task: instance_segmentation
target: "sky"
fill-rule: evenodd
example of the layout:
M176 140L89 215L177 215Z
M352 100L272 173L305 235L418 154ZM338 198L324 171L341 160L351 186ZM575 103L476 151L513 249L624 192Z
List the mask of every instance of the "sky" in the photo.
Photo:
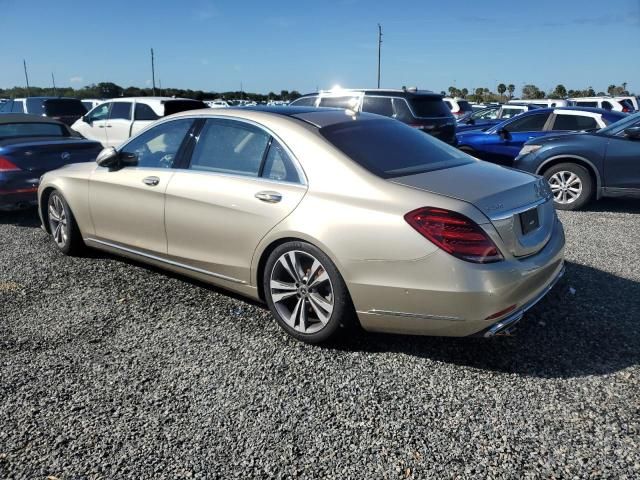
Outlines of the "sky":
M569 89L590 87L604 92L609 84L627 82L629 89L640 94L640 0L542 0L530 1L478 0L443 1L421 0L383 1L361 0L291 1L235 0L135 1L110 0L85 2L66 0L0 0L0 21L3 41L0 50L0 89L24 84L23 59L27 61L30 85L50 86L53 71L57 85L78 87L109 80L123 87L151 85L150 48L154 48L156 60L156 83L166 87L211 91L240 90L265 93L284 89L307 92L339 86L356 88L375 87L377 79L377 23L383 24L381 87L393 88L409 85L441 92L451 85L461 88L487 87L494 91L498 83L515 84L517 94L524 84L531 83L548 92L561 82Z

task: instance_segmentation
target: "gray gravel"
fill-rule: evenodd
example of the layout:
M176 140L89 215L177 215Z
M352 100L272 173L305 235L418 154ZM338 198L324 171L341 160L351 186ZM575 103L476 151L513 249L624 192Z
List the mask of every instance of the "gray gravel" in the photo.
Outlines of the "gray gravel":
M198 283L100 253L83 258L64 258L38 226L33 212L0 214L0 479L239 478L329 478L342 479L413 478L639 478L640 472L640 202L606 201L585 212L560 214L568 233L568 272L556 291L531 311L514 337L491 340L421 338L360 333L328 347L308 346L287 338L262 307Z

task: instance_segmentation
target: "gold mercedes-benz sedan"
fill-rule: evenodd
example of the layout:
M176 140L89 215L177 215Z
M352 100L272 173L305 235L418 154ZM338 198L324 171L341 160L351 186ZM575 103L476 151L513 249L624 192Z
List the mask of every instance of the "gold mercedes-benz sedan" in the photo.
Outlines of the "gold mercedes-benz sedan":
M76 254L88 246L156 265L266 302L282 328L297 339L314 343L329 339L350 321L357 321L369 331L448 336L482 335L488 337L510 331L526 310L542 298L563 274L564 231L557 217L547 183L541 177L479 161L414 128L389 118L334 109L282 107L187 111L159 121L118 148L105 149L94 164L75 164L44 174L39 189L39 209L43 226L64 254Z

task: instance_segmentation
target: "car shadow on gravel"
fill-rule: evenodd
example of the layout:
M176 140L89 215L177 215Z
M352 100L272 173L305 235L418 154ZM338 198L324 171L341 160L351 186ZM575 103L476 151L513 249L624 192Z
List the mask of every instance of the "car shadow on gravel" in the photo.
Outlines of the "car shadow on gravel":
M37 207L13 211L0 211L0 225L12 225L20 227L39 228L41 223L38 214Z
M359 332L333 344L328 348L375 353L400 353L489 371L547 378L565 378L608 374L640 364L640 283L589 267L568 262L566 275L551 293L527 313L513 336L490 339L474 338L447 338L404 336Z
M592 202L585 207L584 211L589 212L627 213L635 213L640 214L640 199L636 199L622 198L618 199L614 198L605 198L598 201Z

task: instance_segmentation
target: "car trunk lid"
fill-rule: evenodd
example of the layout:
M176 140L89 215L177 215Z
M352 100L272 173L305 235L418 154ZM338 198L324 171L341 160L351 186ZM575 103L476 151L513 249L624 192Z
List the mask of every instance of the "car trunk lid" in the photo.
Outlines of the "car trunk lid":
M82 139L73 140L56 137L44 137L37 140L31 139L27 142L18 139L11 141L4 140L0 145L0 154L9 158L20 169L38 174L55 169L67 164L81 162L94 161L102 146L96 142Z
M506 249L514 256L521 257L534 254L543 248L550 239L556 217L551 194L545 181L526 173L477 161L465 165L391 179L392 182L464 201L470 203L483 212L500 236Z

